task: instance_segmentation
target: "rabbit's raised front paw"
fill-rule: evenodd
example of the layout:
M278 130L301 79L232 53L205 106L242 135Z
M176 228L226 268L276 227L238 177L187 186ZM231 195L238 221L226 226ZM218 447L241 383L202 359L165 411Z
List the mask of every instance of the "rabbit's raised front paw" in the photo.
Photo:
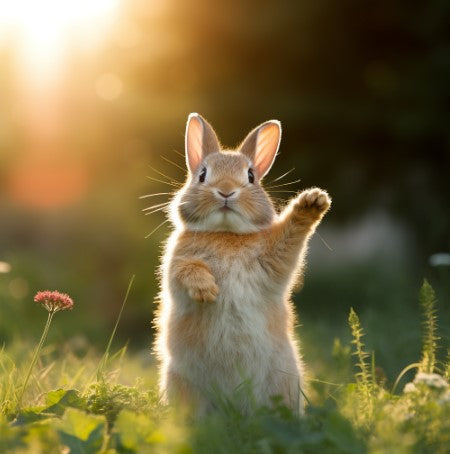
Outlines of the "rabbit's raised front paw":
M331 200L327 192L322 190L318 188L313 188L304 191L298 196L294 206L297 212L314 212L320 215L326 212L329 208L331 204Z
M190 297L195 301L203 303L213 302L215 301L219 291L219 289L215 282L213 275L206 275L200 279L196 282L191 283L188 287L188 293Z

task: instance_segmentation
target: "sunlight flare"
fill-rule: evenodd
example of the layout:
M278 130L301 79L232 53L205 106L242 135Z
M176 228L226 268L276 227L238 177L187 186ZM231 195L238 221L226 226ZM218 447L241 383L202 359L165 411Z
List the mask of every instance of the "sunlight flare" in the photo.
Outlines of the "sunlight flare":
M119 0L42 0L38 2L27 0L16 0L8 2L3 2L0 6L0 39L13 45L17 53L17 61L24 76L32 75L33 79L48 78L59 71L63 62L67 48L75 43L83 45L95 44L103 33L102 27L112 19L118 6Z

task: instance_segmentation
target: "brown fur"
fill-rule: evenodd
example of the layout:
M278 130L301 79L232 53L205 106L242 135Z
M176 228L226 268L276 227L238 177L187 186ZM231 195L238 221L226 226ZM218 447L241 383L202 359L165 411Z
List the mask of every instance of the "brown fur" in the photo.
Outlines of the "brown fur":
M170 371L168 374L168 383L169 385L167 389L168 399L173 402L179 405L188 410L193 408L197 399L197 394L193 390L191 385L182 377L176 372Z
M219 290L215 284L214 278L208 266L204 262L197 260L187 260L180 257L178 260L174 260L172 267L172 271L175 278L183 285L187 288L189 288L189 294L194 300L202 302L213 302Z
M187 128L188 134L190 174L185 185L173 201L171 214L176 227L167 245L162 268L161 306L156 324L158 329L157 349L161 362L161 391L169 397L194 403L197 408L207 409L210 403L210 391L216 387L222 392L231 393L246 377L253 382L258 402L268 404L272 395L281 395L284 403L294 410L302 410L302 397L298 387L303 386L302 364L294 336L294 312L290 297L295 281L301 275L308 241L331 203L326 192L316 188L303 191L278 215L261 184L261 178L269 169L278 148L281 130L278 121L267 122L251 132L238 151L221 151L216 137L208 123L202 123L201 117L193 115L194 129ZM255 181L250 181L249 172L254 169ZM249 402L239 402L243 409L249 408ZM220 193L230 195L226 201Z

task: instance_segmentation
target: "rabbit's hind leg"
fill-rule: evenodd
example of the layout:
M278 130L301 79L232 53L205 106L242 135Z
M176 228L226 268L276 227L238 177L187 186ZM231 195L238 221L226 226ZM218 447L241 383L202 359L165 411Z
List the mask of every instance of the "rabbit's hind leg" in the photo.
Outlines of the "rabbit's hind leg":
M287 352L280 355L273 363L272 368L268 377L267 386L267 395L271 397L276 396L281 399L282 404L292 410L295 414L299 414L303 413L304 404L303 400L303 388L302 365L299 359L295 358L291 352Z
M209 402L205 398L188 380L177 372L170 369L167 374L165 394L166 394L169 404L185 409L190 415L194 414L199 417L206 413L209 406Z

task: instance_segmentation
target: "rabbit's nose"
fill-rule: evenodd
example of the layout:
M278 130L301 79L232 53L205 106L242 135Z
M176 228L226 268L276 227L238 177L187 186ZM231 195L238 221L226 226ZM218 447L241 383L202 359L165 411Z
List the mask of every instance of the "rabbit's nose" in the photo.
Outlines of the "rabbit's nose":
M218 190L218 194L225 198L225 199L229 197L230 197L235 194L235 191L231 192L232 193L224 194L223 192L219 191Z

